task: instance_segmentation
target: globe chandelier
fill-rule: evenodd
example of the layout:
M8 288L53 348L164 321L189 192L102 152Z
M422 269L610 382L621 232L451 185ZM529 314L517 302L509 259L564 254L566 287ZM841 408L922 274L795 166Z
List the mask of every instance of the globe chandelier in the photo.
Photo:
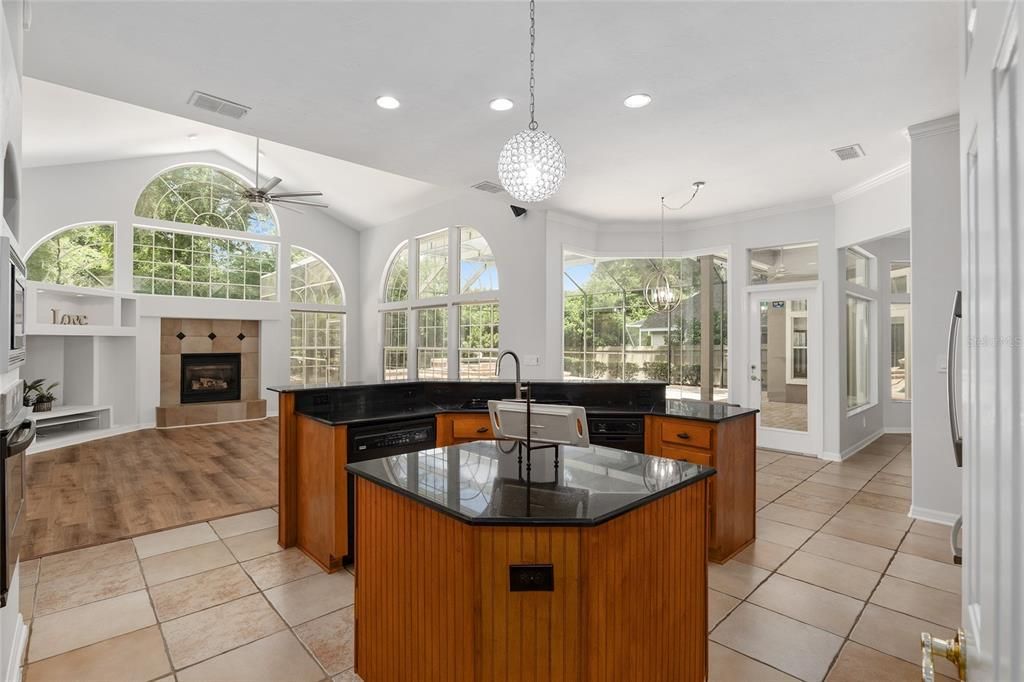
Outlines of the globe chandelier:
M524 202L537 202L545 200L556 193L564 177L566 168L565 156L557 140L545 131L540 130L535 115L535 0L530 0L530 44L529 61L530 65L529 96L530 121L528 128L512 136L505 144L500 153L498 163L498 176L503 187L516 200Z
M673 207L666 205L664 195L660 199L661 255L659 264L655 266L655 272L648 280L645 286L644 293L645 300L649 308L656 313L667 313L675 309L681 302L683 295L682 287L677 276L666 269L665 250L665 211L670 210L674 211L683 209L693 201L706 183L702 181L692 183L693 192L688 200L679 206Z

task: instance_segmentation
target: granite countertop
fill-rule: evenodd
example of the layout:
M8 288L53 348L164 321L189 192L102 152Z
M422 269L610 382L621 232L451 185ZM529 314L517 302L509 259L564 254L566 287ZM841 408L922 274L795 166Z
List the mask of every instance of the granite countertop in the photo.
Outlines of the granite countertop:
M530 486L525 481L525 466L520 464L516 443L507 441L479 441L348 464L346 469L354 475L371 481L468 524L495 525L595 526L714 475L715 469L689 463L598 446L586 448L561 446L558 467L554 466L553 450L540 450L533 453Z

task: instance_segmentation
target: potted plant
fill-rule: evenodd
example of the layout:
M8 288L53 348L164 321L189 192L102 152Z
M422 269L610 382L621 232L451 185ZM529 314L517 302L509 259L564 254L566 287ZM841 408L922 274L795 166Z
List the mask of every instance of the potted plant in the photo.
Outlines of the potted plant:
M45 379L37 379L26 385L25 390L25 402L33 406L33 412L41 412L50 411L55 397L51 390L60 383L55 381L45 386Z

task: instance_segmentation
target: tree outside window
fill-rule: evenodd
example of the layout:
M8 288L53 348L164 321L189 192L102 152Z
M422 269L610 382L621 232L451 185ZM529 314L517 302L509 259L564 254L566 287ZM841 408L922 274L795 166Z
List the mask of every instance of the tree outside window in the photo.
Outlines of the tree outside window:
M37 247L28 258L26 265L29 280L61 285L96 288L112 288L114 275L114 224L88 224L68 228L52 236Z

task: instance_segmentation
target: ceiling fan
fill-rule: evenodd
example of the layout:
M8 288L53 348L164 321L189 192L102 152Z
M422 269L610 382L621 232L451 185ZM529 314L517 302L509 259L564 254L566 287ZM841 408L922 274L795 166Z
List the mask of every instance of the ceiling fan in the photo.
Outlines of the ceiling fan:
M256 171L255 182L251 187L236 180L229 175L241 189L239 193L245 200L255 204L270 204L301 213L287 205L311 206L313 207L328 208L327 204L321 202L306 200L305 197L319 197L324 195L320 191L276 192L271 191L283 180L277 176L273 177L261 186L259 185L260 139L256 139Z

